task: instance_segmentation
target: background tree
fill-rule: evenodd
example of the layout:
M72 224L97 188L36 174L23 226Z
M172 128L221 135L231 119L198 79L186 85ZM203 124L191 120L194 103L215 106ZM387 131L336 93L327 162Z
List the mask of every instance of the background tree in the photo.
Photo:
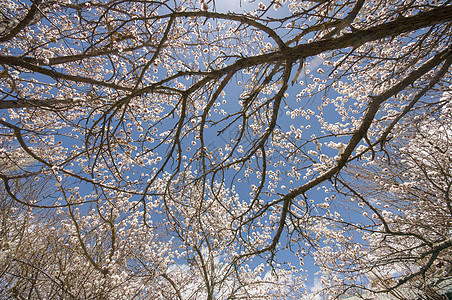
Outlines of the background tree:
M427 299L443 299L441 295L450 290L450 279L452 274L451 231L452 212L450 195L451 181L451 106L451 95L449 91L436 103L425 103L431 108L427 115L411 115L409 130L401 130L394 136L391 149L387 148L384 155L372 157L372 153L363 153L363 163L350 169L349 176L337 180L344 181L340 192L359 204L346 203L352 208L369 220L360 226L342 221L343 229L348 231L347 227L353 226L361 234L362 244L353 255L346 252L337 258L342 271L353 278L349 282L351 288L359 287L359 293L363 293L362 287L356 284L357 278L363 276L371 285L363 287L368 291L387 292L400 299L414 298ZM345 243L340 247L353 248L350 244Z
M57 249L67 249L68 259L76 262L75 278L92 282L64 287L74 297L107 297L184 298L296 297L304 291L302 269L286 257L293 252L303 265L303 257L312 254L333 286L342 288L327 290L334 297L350 290L342 273L326 267L338 254L355 257L349 247L334 251L327 243L336 242L360 246L355 236L368 221L355 218L338 230L344 211L331 208L330 197L320 200L316 188L329 192L331 182L340 192L353 187L341 176L342 169L370 153L370 161L387 154L392 159L392 133L412 132L412 123L403 121L411 114L421 115L439 106L427 97L441 95L450 85L452 7L448 1L273 1L258 4L249 12L216 12L214 1L35 1L29 5L14 1L3 1L0 23L1 107L1 140L11 146L0 153L3 165L20 165L20 160L33 159L35 163L1 174L6 193L16 204L58 213ZM48 178L39 199L25 198L13 188L16 180ZM56 251L54 266L66 252ZM359 285L358 277L351 279L352 285ZM392 244L380 245L383 252ZM399 230L408 232L401 222Z

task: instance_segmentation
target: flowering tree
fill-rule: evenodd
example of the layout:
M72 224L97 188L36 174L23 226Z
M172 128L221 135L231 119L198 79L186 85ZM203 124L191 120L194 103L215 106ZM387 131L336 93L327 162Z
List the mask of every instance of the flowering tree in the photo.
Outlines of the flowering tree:
M45 267L27 258L22 264L36 269L36 281L9 271L11 285L4 292L39 297L54 295L70 298L172 298L187 299L293 297L305 292L301 273L304 256L312 254L330 282L332 296L347 292L346 277L326 265L338 255L355 256L350 249L334 250L327 244L333 241L359 245L353 233L368 224L359 217L343 228L344 212L330 205L333 196L320 200L316 189L330 190L330 183L339 191L355 189L342 177L343 169L369 154L372 162L384 155L393 156L394 131L412 133L407 117L432 110L440 105L427 97L440 95L449 88L452 57L450 26L452 11L449 1L269 1L243 13L215 11L215 1L35 1L29 4L8 0L2 2L0 25L1 129L1 175L5 192L14 205L55 214L25 229L39 243L50 238L52 247L36 250L36 257L45 257ZM42 192L37 197L25 197L15 187L17 182L43 182ZM410 232L402 223L389 232ZM2 258L7 266L12 257L2 249ZM384 252L392 244L376 244ZM381 222L383 210L374 209ZM293 253L300 265L286 256ZM438 239L428 245L437 247ZM409 274L402 281L412 280Z
M442 299L440 294L447 291L444 286L452 275L451 231L452 209L450 196L451 182L451 163L450 158L451 144L451 96L449 91L434 105L429 113L422 116L415 116L409 120L414 123L406 130L400 130L397 136L398 143L393 143L392 149L387 148L385 155L372 157L371 153L363 154L364 162L351 168L348 176L338 181L349 179L347 183L343 182L340 192L359 204L356 206L348 204L369 220L359 225L343 222L342 231L351 225L361 233L363 241L359 247L355 247L354 256L349 253L337 257L337 263L341 266L341 270L350 277L350 289L358 288L358 293L363 293L363 287L355 284L361 276L370 281L371 285L364 287L368 295L370 291L390 293L400 299L417 298ZM350 244L338 243L339 247L352 248Z

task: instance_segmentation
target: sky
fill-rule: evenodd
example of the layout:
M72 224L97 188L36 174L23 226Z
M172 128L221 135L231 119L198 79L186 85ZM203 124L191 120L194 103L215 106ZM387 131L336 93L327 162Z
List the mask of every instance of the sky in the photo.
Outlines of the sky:
M243 12L256 5L257 2L253 3L250 3L243 0L215 0L215 7L218 13L219 12L225 13L230 11L233 12Z

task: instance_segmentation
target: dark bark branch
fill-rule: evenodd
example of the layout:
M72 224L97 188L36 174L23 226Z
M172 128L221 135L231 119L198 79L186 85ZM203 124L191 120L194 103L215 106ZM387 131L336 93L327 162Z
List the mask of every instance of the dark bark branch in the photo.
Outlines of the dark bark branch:
M53 78L56 80L62 79L77 82L81 82L89 84L107 87L118 90L127 91L131 91L132 89L128 87L123 86L108 82L100 81L92 78L76 75L72 75L66 74L50 69L39 66L28 62L20 58L12 56L0 55L0 64L7 65L13 67L21 67L30 71L39 73Z
M174 289L179 300L182 300L183 299L178 288L176 284L169 276L164 273L160 275L162 276L162 277L167 280Z
M73 99L46 99L42 100L16 100L0 101L0 109L21 108L46 107L51 108L53 108L63 106L65 106L69 104L75 103L77 102Z
M42 0L35 0L37 1L33 1L33 3L30 8L26 16L13 28L5 35L1 37L0 38L0 42L4 42L9 40L16 36L19 32L31 23L32 23L35 18L36 15L41 13L38 6L41 4Z

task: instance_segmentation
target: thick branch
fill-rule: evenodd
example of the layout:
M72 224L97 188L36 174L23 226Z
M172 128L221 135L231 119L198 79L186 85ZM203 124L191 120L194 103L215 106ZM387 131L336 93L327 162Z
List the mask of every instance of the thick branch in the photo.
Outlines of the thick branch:
M69 104L74 103L75 99L46 99L44 100L18 100L0 101L0 109L21 108L25 108L25 107L29 108L38 107L47 107L52 108L57 107L61 105L65 105Z
M19 32L31 23L32 23L36 16L36 14L40 14L39 7L38 7L42 1L43 0L37 0L35 1L34 1L27 14L20 22L5 35L1 37L0 38L0 42L4 42L9 40L16 36Z
M89 83L87 84L109 87L117 90L130 91L133 89L112 83L101 81L91 78L82 76L65 74L54 70L45 68L28 62L20 58L12 56L0 55L0 64L7 65L14 67L21 67L33 72L36 72L53 78L56 80L63 79L78 82Z

